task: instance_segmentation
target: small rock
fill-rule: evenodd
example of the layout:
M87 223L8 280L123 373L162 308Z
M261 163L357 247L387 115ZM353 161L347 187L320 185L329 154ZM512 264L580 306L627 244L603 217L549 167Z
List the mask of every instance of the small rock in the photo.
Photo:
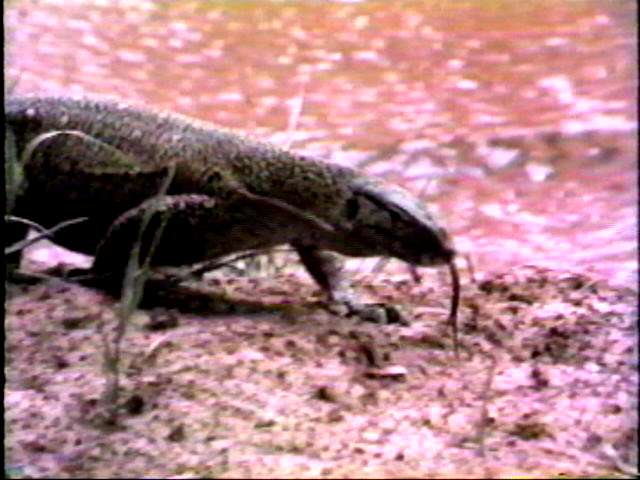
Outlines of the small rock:
M491 170L497 170L509 167L515 165L522 157L522 153L519 149L499 147L494 147L486 145L482 145L477 148L477 153L480 157L484 158L487 165Z
M73 315L65 316L61 321L63 328L67 330L71 330L79 328L86 319L87 321L87 315L82 314Z
M257 429L263 429L270 428L276 425L275 421L271 419L267 420L261 421L255 423L254 428Z
M325 420L329 423L336 423L344 420L344 415L340 409L339 408L335 408L330 411L329 411Z
M167 436L167 440L174 442L179 442L185 439L185 431L184 426L183 424L179 424L173 428Z
M265 355L258 351L252 350L242 350L235 355L235 358L240 361L252 362L253 361L261 361L265 359Z
M371 430L367 430L362 433L362 439L367 442L371 442L373 443L377 442L380 438L380 433L376 431Z
M438 146L432 140L428 139L421 138L419 139L409 140L404 142L399 146L399 150L405 153L414 153L432 149Z
M454 70L458 70L462 68L465 64L466 62L463 60L455 58L448 60L446 66L450 69Z
M316 391L314 395L315 398L323 401L330 402L337 402L339 399L339 395L333 387L326 385L321 385Z
M27 450L38 453L43 453L48 451L48 447L45 443L38 439L33 439L22 442L22 447Z
M544 437L551 436L546 425L542 423L533 421L526 421L515 424L509 433L523 440L536 440Z
M536 182L541 182L547 180L555 174L555 170L551 166L539 163L530 162L525 166L525 170L531 181Z
M477 89L479 85L476 81L468 79L461 79L457 81L455 85L457 89L464 90L475 90Z
M54 354L53 359L55 365L58 369L62 369L67 368L70 364L68 360L63 356L59 354Z
M142 396L138 394L133 394L124 402L123 406L128 413L132 415L136 415L141 414L144 408L145 402Z
M406 377L408 372L406 368L400 365L394 365L383 368L373 368L367 369L364 375L368 378L387 378L397 380L404 380Z

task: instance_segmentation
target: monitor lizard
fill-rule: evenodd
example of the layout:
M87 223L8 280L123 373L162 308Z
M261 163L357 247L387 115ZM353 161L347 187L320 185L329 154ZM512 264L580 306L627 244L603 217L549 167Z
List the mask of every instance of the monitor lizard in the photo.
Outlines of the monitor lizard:
M58 132L42 138L23 167L25 182L16 199L13 214L49 227L78 216L88 220L56 233L54 241L67 248L96 256L90 271L111 286L121 284L127 261L150 198L156 195L171 168L173 176L166 195L155 205L170 216L151 262L152 266L183 266L245 250L269 248L286 243L294 247L306 269L333 303L345 305L352 314L382 322L388 321L390 309L362 302L343 271L340 255L359 257L377 256L398 258L413 266L452 265L455 253L450 236L416 196L401 188L351 169L297 154L182 115L148 109L115 100L40 96L13 96L5 99L5 122L15 136L17 151L22 151L41 134ZM21 225L11 224L11 238L25 234ZM143 253L152 239L143 238Z

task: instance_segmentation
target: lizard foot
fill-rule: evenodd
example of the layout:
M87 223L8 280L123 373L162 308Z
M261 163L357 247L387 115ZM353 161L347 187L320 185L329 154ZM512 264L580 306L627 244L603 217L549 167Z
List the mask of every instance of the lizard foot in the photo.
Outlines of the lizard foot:
M336 302L329 305L329 310L338 314L350 317L354 316L363 321L381 324L398 324L407 326L410 325L406 315L400 311L397 307L382 303L360 304L356 304L345 302Z

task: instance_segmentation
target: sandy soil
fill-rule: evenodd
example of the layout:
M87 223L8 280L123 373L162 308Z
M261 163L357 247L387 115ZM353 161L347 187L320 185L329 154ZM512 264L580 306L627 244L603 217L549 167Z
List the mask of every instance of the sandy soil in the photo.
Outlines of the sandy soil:
M306 276L294 272L263 278L212 279L198 294L207 297L215 290L238 300L222 314L210 315L154 309L137 311L124 340L122 408L119 425L106 429L99 419L99 400L105 383L99 323L114 324L114 300L101 293L62 281L10 288L6 304L5 471L13 477L345 477L415 477L596 476L627 477L637 464L637 380L636 293L583 275L524 266L507 272L487 274L476 283L465 282L460 317L462 349L460 361L454 358L446 318L450 293L446 278L433 271L421 284L414 284L407 275L360 275L359 286L374 299L398 304L411 313L412 326L374 325L336 316L321 308L317 289ZM263 304L262 313L244 314L243 300Z

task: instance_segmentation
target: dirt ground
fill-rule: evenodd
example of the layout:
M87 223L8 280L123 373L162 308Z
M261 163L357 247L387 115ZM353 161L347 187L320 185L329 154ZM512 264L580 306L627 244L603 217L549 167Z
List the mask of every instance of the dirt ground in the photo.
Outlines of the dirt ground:
M12 477L218 477L222 478L381 477L517 477L584 476L628 477L637 467L637 326L637 293L584 275L529 266L481 276L475 284L465 274L460 315L461 356L456 361L446 320L451 291L445 276L433 271L418 285L407 275L360 274L357 284L374 299L400 305L411 314L412 326L370 324L332 314L320 307L319 291L301 271L262 278L211 279L199 294L217 291L236 299L235 307L214 315L152 309L137 311L123 342L123 387L119 425L107 429L97 420L99 400L105 384L99 323L114 323L114 300L99 292L61 281L9 288L6 304L5 472ZM262 313L242 313L243 298L247 305L262 304Z

